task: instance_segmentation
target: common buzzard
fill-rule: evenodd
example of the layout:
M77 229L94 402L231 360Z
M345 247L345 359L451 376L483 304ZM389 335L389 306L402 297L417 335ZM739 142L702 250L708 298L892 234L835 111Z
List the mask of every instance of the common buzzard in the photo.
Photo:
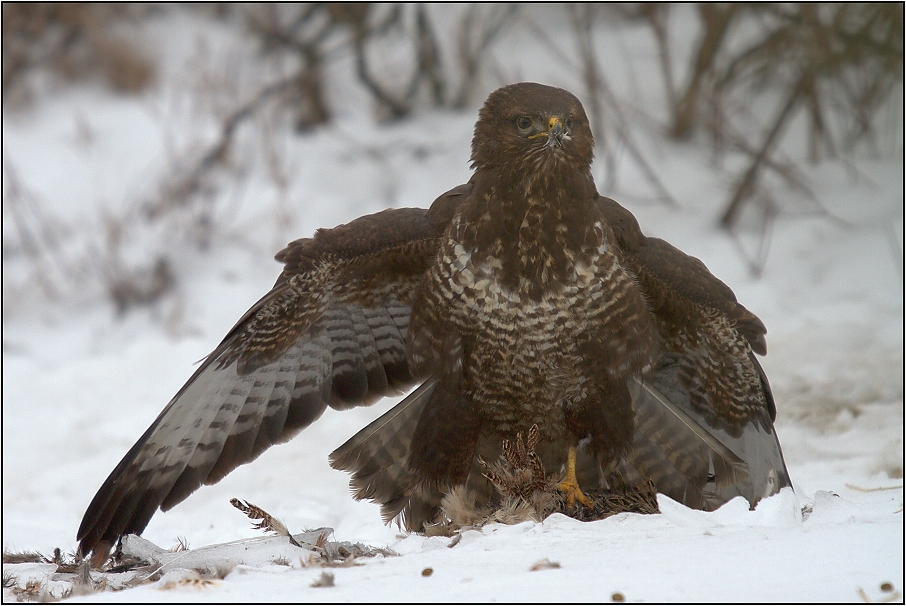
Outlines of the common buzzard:
M790 483L773 426L775 408L766 376L753 353L766 354L765 327L702 263L661 240L644 236L632 214L613 200L598 195L590 171L594 140L581 102L566 90L524 82L493 91L478 115L471 155L472 180L440 196L428 209L388 209L291 243L275 257L285 265L274 287L243 316L111 473L89 506L78 532L81 553L105 554L121 534L140 533L158 508L168 510L204 484L213 484L272 445L290 439L330 407L343 410L418 386L409 396L334 452L330 464L351 473L354 497L379 502L386 521L396 518L412 531L437 520L441 499L451 488L465 485L477 501L487 501L495 492L479 462L499 457L502 442L537 426L540 459L548 470L565 470L561 489L569 500L587 501L581 489L652 481L658 490L693 508L713 509L740 494L753 504Z

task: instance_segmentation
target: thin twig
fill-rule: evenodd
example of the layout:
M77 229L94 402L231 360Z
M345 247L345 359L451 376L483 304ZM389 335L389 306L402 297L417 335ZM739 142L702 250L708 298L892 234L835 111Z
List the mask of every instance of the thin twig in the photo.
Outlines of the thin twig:
M903 488L903 484L893 486L881 487L874 487L868 488L846 483L845 486L853 490L866 493L901 489Z

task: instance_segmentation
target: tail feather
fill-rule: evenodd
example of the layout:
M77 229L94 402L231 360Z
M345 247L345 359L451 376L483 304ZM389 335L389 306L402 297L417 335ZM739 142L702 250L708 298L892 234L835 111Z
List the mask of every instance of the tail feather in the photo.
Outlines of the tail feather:
M409 497L414 494L416 479L408 464L412 438L420 416L436 385L435 380L428 380L396 406L360 431L330 455L330 465L334 468L352 473L350 486L356 499L369 499L381 504L385 519L392 519L408 505Z
M630 453L621 461L618 470L624 481L633 483L650 478L655 484L657 491L693 508L713 510L736 496L744 496L753 507L762 498L775 493L790 483L778 441L770 422L757 419L744 426L739 435L732 435L720 428L711 426L690 404L687 390L681 389L676 367L667 366L657 370L645 380L633 379L630 384L637 424Z
M634 378L630 380L631 390L638 390L633 396L633 403L638 420L636 434L645 437L649 442L657 445L674 468L683 473L696 473L692 470L703 470L705 474L712 473L716 484L721 487L737 483L748 476L748 467L746 463L707 429L660 390L651 382Z
M682 388L674 365L658 369L644 380L632 379L629 386L636 418L636 427L630 452L620 462L616 471L622 481L631 485L645 485L650 478L658 491L692 508L714 510L737 495L745 496L751 504L789 484L779 445L769 423L752 422L736 437L710 425L690 404L688 392ZM385 523L397 519L407 530L422 531L425 524L436 521L444 494L440 488L419 481L409 464L413 437L420 418L435 391L436 379L427 381L396 406L363 429L331 454L331 467L352 473L350 483L355 499L368 499L380 504ZM481 434L466 484L478 507L491 499L493 489L484 476L477 457L490 461L500 455L500 438ZM609 474L599 457L582 452L584 482L595 483ZM545 444L540 451L548 472L553 471L562 461L566 449L557 444Z

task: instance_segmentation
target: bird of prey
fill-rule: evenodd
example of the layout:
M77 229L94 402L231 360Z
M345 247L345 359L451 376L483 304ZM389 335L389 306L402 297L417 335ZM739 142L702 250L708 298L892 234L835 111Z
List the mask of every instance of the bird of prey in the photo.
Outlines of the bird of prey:
M652 481L657 490L693 508L713 509L740 494L753 504L790 483L773 425L776 411L767 379L754 354L766 354L765 327L700 261L657 239L644 236L630 211L597 193L590 170L595 142L580 100L563 89L521 82L493 91L480 111L472 144L470 181L440 196L428 209L388 209L293 242L275 257L285 265L273 288L242 317L110 474L88 507L78 533L81 554L105 554L124 533L141 533L157 509L169 510L203 484L213 484L272 445L289 440L330 408L348 409L418 386L410 395L331 454L331 466L351 472L354 497L379 502L386 522L395 518L413 532L439 520L441 498L455 487L467 487L476 500L489 500L495 492L480 462L498 458L503 442L537 427L539 456L545 469L564 472L559 488L568 502L588 503L582 490Z

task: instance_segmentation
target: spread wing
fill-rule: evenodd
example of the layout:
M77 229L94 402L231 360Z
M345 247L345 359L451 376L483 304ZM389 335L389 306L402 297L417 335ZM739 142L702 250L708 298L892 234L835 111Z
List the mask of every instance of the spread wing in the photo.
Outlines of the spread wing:
M624 265L635 273L654 314L664 349L655 370L631 387L637 422L631 453L621 462L619 470L624 479L633 483L650 477L661 492L694 508L714 509L739 494L747 498L752 505L790 483L773 425L776 411L768 380L754 353L766 355L765 324L737 301L731 289L711 274L701 261L685 254L661 239L644 237L633 215L613 200L599 196L598 203L620 246Z
M275 257L286 265L272 290L248 311L207 358L110 474L88 507L78 532L81 554L106 550L123 534L140 533L158 508L168 510L204 484L214 484L237 466L252 461L271 445L289 440L323 413L327 406L342 409L370 403L385 395L400 393L424 377L412 377L406 358L406 338L412 297L429 262L435 257L439 238L467 187L459 187L441 196L431 209L392 209L364 217L330 230L319 230L314 237L293 242Z

